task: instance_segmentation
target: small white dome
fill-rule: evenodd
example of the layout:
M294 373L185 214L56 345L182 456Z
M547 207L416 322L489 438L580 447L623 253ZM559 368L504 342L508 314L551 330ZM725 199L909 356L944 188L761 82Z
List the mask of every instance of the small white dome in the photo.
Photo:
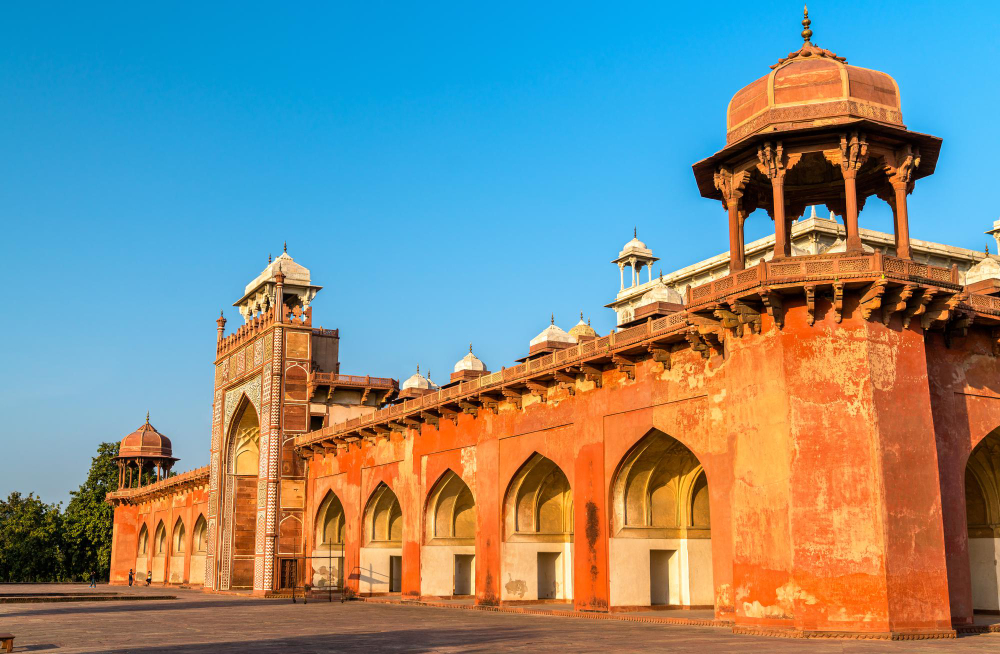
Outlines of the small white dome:
M558 342L575 344L576 340L561 328L550 323L550 326L546 327L540 334L530 341L530 345L534 345L545 342Z
M480 359L473 354L470 345L470 351L454 365L454 372L469 371L486 371L485 364Z
M683 300L679 292L661 281L654 284L654 287L644 293L637 306L642 306L650 304L654 302L665 302L679 304L683 304Z
M581 311L581 317L579 322L569 331L569 335L578 341L580 336L589 336L596 337L597 335L596 331L586 322L584 320Z
M972 284L987 279L1000 279L1000 263L988 255L970 268L965 275L965 284Z
M418 366L416 373L403 382L402 386L402 390L413 389L418 389L423 390L436 388L437 386L427 378L420 374Z
M628 250L632 248L643 249L648 249L645 243L639 240L637 237L633 237L630 241L626 243L622 250Z

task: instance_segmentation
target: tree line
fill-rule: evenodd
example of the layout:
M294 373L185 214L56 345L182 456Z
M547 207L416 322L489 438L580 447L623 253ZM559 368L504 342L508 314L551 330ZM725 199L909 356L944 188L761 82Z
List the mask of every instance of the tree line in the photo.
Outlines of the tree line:
M0 502L0 582L14 582L78 581L88 579L92 571L102 580L109 579L113 528L113 507L105 501L106 494L118 488L118 468L115 462L120 443L100 443L86 479L77 491L71 492L71 498L64 511L61 503L47 504L32 493L25 496L16 491Z

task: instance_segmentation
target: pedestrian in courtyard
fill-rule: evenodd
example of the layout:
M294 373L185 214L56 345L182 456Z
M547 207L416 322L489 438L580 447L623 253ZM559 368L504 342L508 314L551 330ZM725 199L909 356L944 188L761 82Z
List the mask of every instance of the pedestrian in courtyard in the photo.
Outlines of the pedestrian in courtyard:
M134 577L134 573L133 569L130 568L128 575L128 583L129 587L133 586Z
M147 571L146 582L145 586L150 586L152 579L152 575L151 570Z
M90 576L90 586L88 587L96 588L96 573L92 570L91 569Z

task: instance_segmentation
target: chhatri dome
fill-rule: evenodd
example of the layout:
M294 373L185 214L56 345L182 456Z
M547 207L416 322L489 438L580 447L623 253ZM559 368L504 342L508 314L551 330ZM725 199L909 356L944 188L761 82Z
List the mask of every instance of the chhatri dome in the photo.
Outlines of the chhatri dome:
M597 337L596 331L591 327L589 323L585 322L583 317L583 313L581 310L580 320L576 325L569 330L569 335L576 341L588 340Z
M170 439L156 430L149 422L149 414L147 413L146 422L133 432L124 437L120 444L118 458L124 459L147 458L173 459L172 454L172 447Z
M528 343L533 346L545 343L554 344L575 344L576 342L572 336L562 329L554 324L554 314L550 320L550 325L548 326Z
M894 79L885 73L848 64L845 58L812 43L809 17L806 9L802 34L804 42L801 48L771 66L772 71L738 91L730 101L727 112L727 143L731 144L754 134L830 125L861 119L903 128L899 89Z
M649 290L642 295L637 307L648 305L657 302L662 302L678 304L683 304L683 299L679 293L664 282L661 275L659 281Z
M437 387L427 378L420 374L419 365L417 365L416 373L404 381L401 387L402 390L408 390L412 389L419 390L432 390Z
M457 373L464 371L469 371L480 372L486 370L485 364L472 352L472 345L470 344L468 353L454 365L454 372Z

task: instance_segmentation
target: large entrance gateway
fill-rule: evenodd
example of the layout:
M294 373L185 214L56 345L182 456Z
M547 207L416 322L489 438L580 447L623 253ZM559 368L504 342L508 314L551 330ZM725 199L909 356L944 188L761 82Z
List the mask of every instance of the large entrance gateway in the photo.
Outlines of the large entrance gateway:
M713 604L712 561L709 499L707 478L698 460L690 450L677 440L658 430L652 430L636 444L621 463L613 484L613 514L610 544L611 566L611 605L619 607L657 606L711 608Z
M970 455L965 474L966 502L973 609L977 612L1000 615L1000 524L1000 434L995 430L981 441Z
M258 480L260 449L260 432L257 412L249 401L244 399L230 437L229 482L227 516L231 528L230 532L231 561L229 589L253 589L256 544L258 493Z

